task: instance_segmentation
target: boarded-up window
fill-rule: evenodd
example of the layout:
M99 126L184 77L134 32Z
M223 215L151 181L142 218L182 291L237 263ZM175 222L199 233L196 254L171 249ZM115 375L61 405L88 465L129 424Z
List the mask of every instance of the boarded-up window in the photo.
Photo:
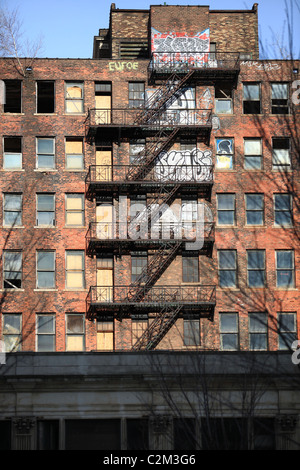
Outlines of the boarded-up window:
M97 319L97 350L107 351L112 350L114 350L114 323L112 319L110 320L106 320L102 321L101 319Z
M81 138L72 138L67 137L66 140L65 144L66 164L66 168L71 170L78 169L83 169L84 165L83 158L83 139Z
M79 113L83 113L83 83L74 83L68 82L65 86L65 109L67 113L75 114Z
M84 334L84 314L66 314L66 351L83 351L85 347Z
M76 289L77 288L84 288L84 253L85 252L81 251L70 250L66 252L66 288Z
M65 211L66 209L66 225L75 226L80 226L84 225L84 198L83 194L66 194Z

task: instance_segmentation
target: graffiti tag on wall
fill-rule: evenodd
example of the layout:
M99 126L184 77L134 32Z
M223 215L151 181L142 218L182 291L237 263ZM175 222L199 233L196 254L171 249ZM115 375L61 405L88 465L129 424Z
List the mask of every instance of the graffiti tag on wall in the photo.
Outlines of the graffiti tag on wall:
M211 152L210 150L202 151L200 149L194 148L193 150L177 151L173 150L169 152L165 151L160 153L155 163L155 175L158 180L163 181L212 181L212 163Z
M138 69L138 62L123 62L117 61L119 62L109 62L108 67L109 65L109 71L113 71L136 70Z
M281 66L280 64L270 63L260 63L256 61L241 61L241 65L246 66L250 68L254 68L257 70L262 70L266 71L277 70L281 68Z

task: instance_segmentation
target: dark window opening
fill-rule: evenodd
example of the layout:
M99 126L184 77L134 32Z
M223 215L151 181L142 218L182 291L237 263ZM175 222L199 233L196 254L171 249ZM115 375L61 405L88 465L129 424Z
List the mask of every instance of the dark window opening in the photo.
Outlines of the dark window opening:
M215 103L216 113L225 114L229 114L233 112L232 105L232 88L229 83L225 82L220 85L216 85L215 90Z
M80 419L76 420L66 420L65 425L65 450L121 450L121 424L119 419L105 419L101 420L95 419Z
M211 418L206 420L202 419L202 450L247 450L248 443L247 420L242 418Z
M275 426L274 419L270 418L263 418L254 421L254 437L253 446L254 450L276 450L275 437Z
M59 420L41 420L37 422L37 450L59 450Z
M192 450L196 450L196 432L195 420L191 418L183 418L181 419L177 418L173 420L174 438L174 450L185 450L183 451Z
M127 450L149 450L148 424L148 419L127 419Z
M53 113L54 111L54 82L52 81L39 81L41 82L37 82L37 113Z
M11 450L11 422L9 421L0 421L0 451L7 450Z
M21 90L22 82L19 80L8 80L6 81L5 82L5 97L4 112L11 113L21 113Z

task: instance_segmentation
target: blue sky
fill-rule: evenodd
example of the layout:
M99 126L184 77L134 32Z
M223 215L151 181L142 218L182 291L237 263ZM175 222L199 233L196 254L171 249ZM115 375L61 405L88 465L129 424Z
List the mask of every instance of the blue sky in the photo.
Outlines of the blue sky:
M0 2L10 9L18 7L20 16L23 21L23 28L26 38L34 40L41 35L43 42L43 47L39 54L40 57L79 58L88 58L92 57L93 37L98 34L98 29L108 27L110 6L112 2L107 0L50 0L0 0ZM268 44L269 58L275 58L273 45L274 41L273 33L276 33L280 44L283 38L286 45L288 34L287 25L283 26L286 18L285 7L285 0L211 0L204 1L198 0L175 0L171 1L153 0L115 0L116 8L139 9L148 9L150 5L162 4L193 5L209 5L211 9L251 9L255 1L258 3L258 13L260 34L264 44ZM299 31L300 13L296 4L300 5L300 0L293 0L294 57L299 57L300 45ZM291 0L287 0L289 5Z

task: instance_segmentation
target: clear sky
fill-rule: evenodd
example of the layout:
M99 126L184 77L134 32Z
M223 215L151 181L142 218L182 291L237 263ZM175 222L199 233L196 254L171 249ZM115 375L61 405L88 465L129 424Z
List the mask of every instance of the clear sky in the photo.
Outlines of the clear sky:
M107 0L0 0L0 3L11 9L18 7L25 35L30 40L34 40L41 36L43 40L43 47L38 57L61 58L91 58L93 46L93 37L98 34L99 28L108 28L110 7L112 2ZM294 57L299 59L300 43L300 13L298 8L300 0L257 0L260 37L264 44L268 44L269 58L276 58L275 53L272 54L274 40L273 33L277 34L278 41L287 44L288 32L286 17L286 5L293 4L292 21L293 27ZM174 0L165 2L160 0L115 0L116 8L137 9L148 9L150 5L168 4L179 5L209 5L211 9L251 9L256 0Z

